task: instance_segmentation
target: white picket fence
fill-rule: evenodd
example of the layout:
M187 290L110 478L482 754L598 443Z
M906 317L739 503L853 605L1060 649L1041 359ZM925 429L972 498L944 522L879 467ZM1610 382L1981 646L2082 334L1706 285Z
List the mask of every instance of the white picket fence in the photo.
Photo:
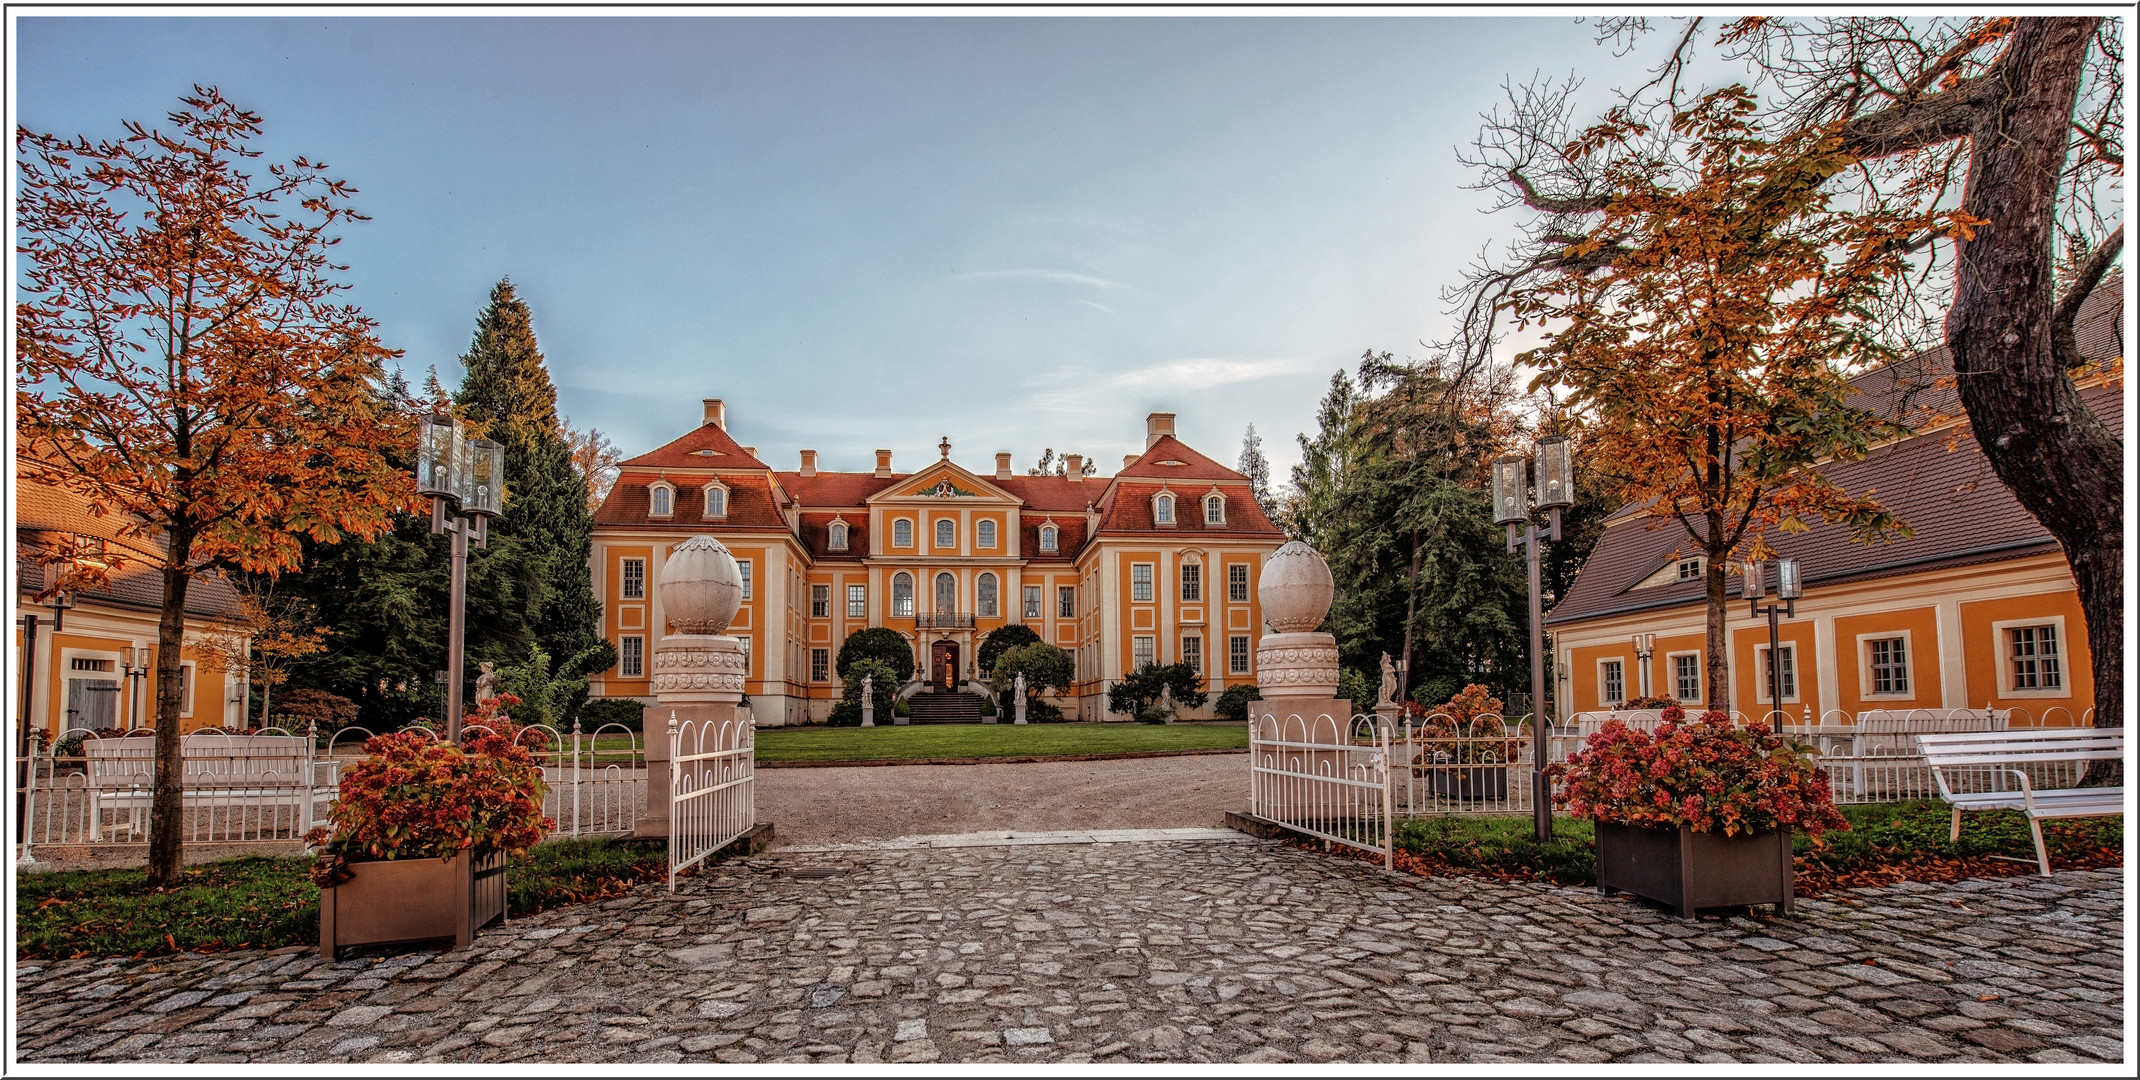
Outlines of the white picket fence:
M674 892L677 875L732 843L755 826L754 775L754 725L746 712L741 718L721 721L686 721L679 725L672 712L669 723L669 890Z
M1296 831L1381 855L1387 868L1394 866L1390 732L1370 716L1261 712L1250 726L1250 809L1254 815Z

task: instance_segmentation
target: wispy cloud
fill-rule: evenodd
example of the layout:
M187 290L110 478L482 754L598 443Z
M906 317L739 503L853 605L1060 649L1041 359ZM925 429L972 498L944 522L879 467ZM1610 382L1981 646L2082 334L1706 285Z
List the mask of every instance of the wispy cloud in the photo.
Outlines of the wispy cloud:
M1158 390L1212 388L1291 374L1304 370L1310 362L1303 358L1182 358L1114 374L1105 380L1113 388L1128 390Z
M1114 309L1090 300L1078 299L1076 303L1094 308L1103 312L1111 316L1118 316L1118 312Z
M1094 276L1065 271L1037 269L1007 270L972 272L960 276L970 278L988 280L1018 280L1065 284L1107 289L1129 288L1127 284Z

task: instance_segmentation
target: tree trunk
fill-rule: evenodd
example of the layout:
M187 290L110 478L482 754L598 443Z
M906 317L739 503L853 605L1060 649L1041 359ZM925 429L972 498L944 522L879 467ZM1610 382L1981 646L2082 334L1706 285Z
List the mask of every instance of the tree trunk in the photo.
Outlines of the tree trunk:
M2087 626L2095 685L2095 725L2122 727L2122 453L2120 442L2085 408L2056 348L2054 255L2057 185L2068 151L2071 117L2096 18L2023 18L2002 64L2007 92L1990 101L1972 133L1972 155L1961 207L1987 223L1957 247L1957 292L1945 326L1963 405L1992 470L2066 551ZM2122 770L2114 762L2090 771L2090 782L2111 782Z
M181 883L183 864L183 778L180 722L182 654L185 624L185 604L189 585L190 534L172 533L163 572L164 598L159 622L156 667L155 771L150 818L148 884L153 888L172 888Z
M1705 675L1708 685L1705 689L1709 708L1728 712L1731 708L1726 628L1727 580L1725 572L1727 553L1706 552L1704 562L1705 602Z
M1416 616L1421 555L1418 530L1414 529L1411 535L1411 556L1407 611L1403 631L1402 657L1399 672L1399 681L1394 699L1400 704L1408 699L1412 669L1414 620Z

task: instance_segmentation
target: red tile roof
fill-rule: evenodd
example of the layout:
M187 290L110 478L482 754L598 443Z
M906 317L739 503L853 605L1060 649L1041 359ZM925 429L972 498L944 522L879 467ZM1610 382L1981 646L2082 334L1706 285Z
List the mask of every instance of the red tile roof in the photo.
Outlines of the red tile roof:
M1075 482L1064 476L1032 476L1022 474L1000 479L991 474L985 479L1022 500L1028 509L1060 513L1082 513L1089 504L1103 495L1107 480L1091 476Z
M798 472L775 472L784 489L805 508L827 508L864 507L868 497L910 475L901 473L879 478L872 473L820 472L805 478Z
M707 423L663 446L623 462L623 468L702 468L767 469L766 464L747 452L720 425Z
M730 489L727 517L710 521L703 519L703 486L707 478L696 476L672 477L667 480L676 488L671 517L655 518L650 516L650 486L659 476L627 467L594 515L595 524L638 527L671 527L702 532L712 526L734 529L787 529L785 519L775 508L768 476L724 475L718 479Z
M1086 518L1082 511L1069 514L1026 513L1021 515L1021 552L1028 561L1039 563L1071 563L1086 543ZM1056 552L1042 552L1040 540L1040 529L1051 520L1058 530L1058 547Z
M1120 478L1155 478L1178 483L1185 480L1246 480L1241 474L1207 457L1183 443L1172 435L1163 435L1139 457L1116 474ZM1180 462L1171 466L1163 462Z
M813 559L860 559L869 556L869 515L865 512L845 515L834 512L806 512L801 515L801 540ZM848 546L843 550L834 551L829 544L829 529L836 517L848 525Z
M109 605L147 612L161 611L164 589L160 568L161 542L144 536L120 537L121 518L117 514L93 515L88 497L19 474L15 487L17 522L16 564L18 593L25 598L40 593L57 569L40 565L40 554L65 546L75 536L103 539L119 558L104 588L76 592L74 601L81 606ZM239 617L236 589L218 573L196 576L188 589L185 611L191 617L227 620Z
M1146 482L1117 482L1113 484L1095 534L1145 533L1154 535L1247 538L1279 538L1284 535L1261 510L1246 484L1217 485L1226 502L1224 525L1205 525L1202 501L1214 487L1209 481L1199 484L1162 484ZM1177 498L1176 515L1178 526L1158 526L1153 521L1152 499L1163 490L1170 491Z

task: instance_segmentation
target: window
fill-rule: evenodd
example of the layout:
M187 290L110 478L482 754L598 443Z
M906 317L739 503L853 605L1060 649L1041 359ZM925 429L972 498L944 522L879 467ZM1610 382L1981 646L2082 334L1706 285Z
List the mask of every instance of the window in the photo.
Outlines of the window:
M811 681L820 683L827 682L829 678L830 662L830 650L823 648L812 648L810 656L810 671Z
M1867 644L1870 664L1870 693L1878 695L1907 695L1910 691L1907 655L1907 639L1902 637L1871 639Z
M1600 661L1600 706L1610 709L1627 700L1625 692L1624 661L1615 659Z
M1782 644L1776 652L1776 679L1780 684L1783 701L1794 700L1798 695L1795 676L1795 644ZM1770 682L1769 647L1761 644L1755 651L1756 675L1758 688L1757 700L1773 704L1778 700Z
M993 549L997 547L997 524L993 521L985 520L978 523L976 529L976 544L978 548L987 549Z
M848 526L843 522L835 522L828 529L828 549L835 551L843 551L848 549Z
M644 676L644 638L640 636L626 636L619 639L619 659L618 668L619 676L623 678L640 678Z
M1213 492L1204 499L1204 520L1207 525L1223 525L1225 521L1225 501L1223 495Z
M1230 602L1245 603L1249 600L1248 589L1249 569L1246 564L1233 564L1228 567L1228 598Z
M741 651L744 673L747 677L750 672L752 664L752 637L747 635L737 637L741 647Z
M1133 636L1133 670L1139 670L1155 663L1155 638L1147 635Z
M107 659L85 658L77 657L70 660L70 670L77 671L111 672L115 670L115 661Z
M737 562L740 575L741 587L741 599L750 600L753 596L753 561L740 559Z
M1250 639L1246 636L1231 636L1229 640L1229 672L1233 674L1247 674L1250 670Z
M893 598L893 617L912 618L915 613L914 586L912 577L906 573L902 572L895 575L892 586Z
M704 506L702 517L708 519L724 518L728 512L728 491L717 484L709 483L704 489Z
M654 485L650 491L650 516L659 517L670 517L673 512L673 490L665 485Z
M811 590L811 614L813 618L824 618L829 617L830 602L830 585L812 585Z
M1185 602L1201 602L1201 566L1196 564L1185 564L1180 568L1181 582L1181 599Z
M910 547L914 546L913 523L911 519L900 518L893 522L893 547Z
M638 558L627 558L620 561L620 580L619 599L638 600L646 598L645 581L646 560Z
M1040 550L1045 553L1056 553L1059 549L1059 531L1056 526L1049 524L1042 527L1039 533Z
M847 616L852 619L858 619L866 617L866 585L848 585L847 590Z
M1058 617L1066 619L1075 617L1075 586L1058 586Z
M2058 642L2058 627L2054 624L2008 627L2007 631L2013 690L2054 690L2063 688Z
M179 692L182 717L191 717L193 710L194 661L186 661L181 664L179 675Z
M985 573L979 576L977 583L977 615L984 617L996 616L999 612L998 580L994 574Z
M1702 671L1700 653L1683 653L1670 655L1673 672L1675 699L1684 704L1695 704L1701 701Z
M1202 642L1200 637L1194 636L1184 636L1181 640L1181 662L1190 666L1192 670L1201 673L1203 669Z
M1027 619L1037 619L1042 617L1042 587L1038 585L1028 585L1023 587L1023 617Z
M1140 563L1132 565L1132 600L1136 602L1149 602L1154 599L1153 582L1153 565L1148 563Z
M938 613L954 613L958 611L957 590L956 578L947 571L938 574L934 580L934 611Z
M1173 496L1162 494L1154 498L1154 522L1158 525L1175 525L1174 502Z
M941 548L956 547L956 522L948 518L940 518L935 521L935 546Z
M1702 560L1698 558L1683 559L1677 564L1676 581L1688 581L1699 580L1702 576L1703 571Z

